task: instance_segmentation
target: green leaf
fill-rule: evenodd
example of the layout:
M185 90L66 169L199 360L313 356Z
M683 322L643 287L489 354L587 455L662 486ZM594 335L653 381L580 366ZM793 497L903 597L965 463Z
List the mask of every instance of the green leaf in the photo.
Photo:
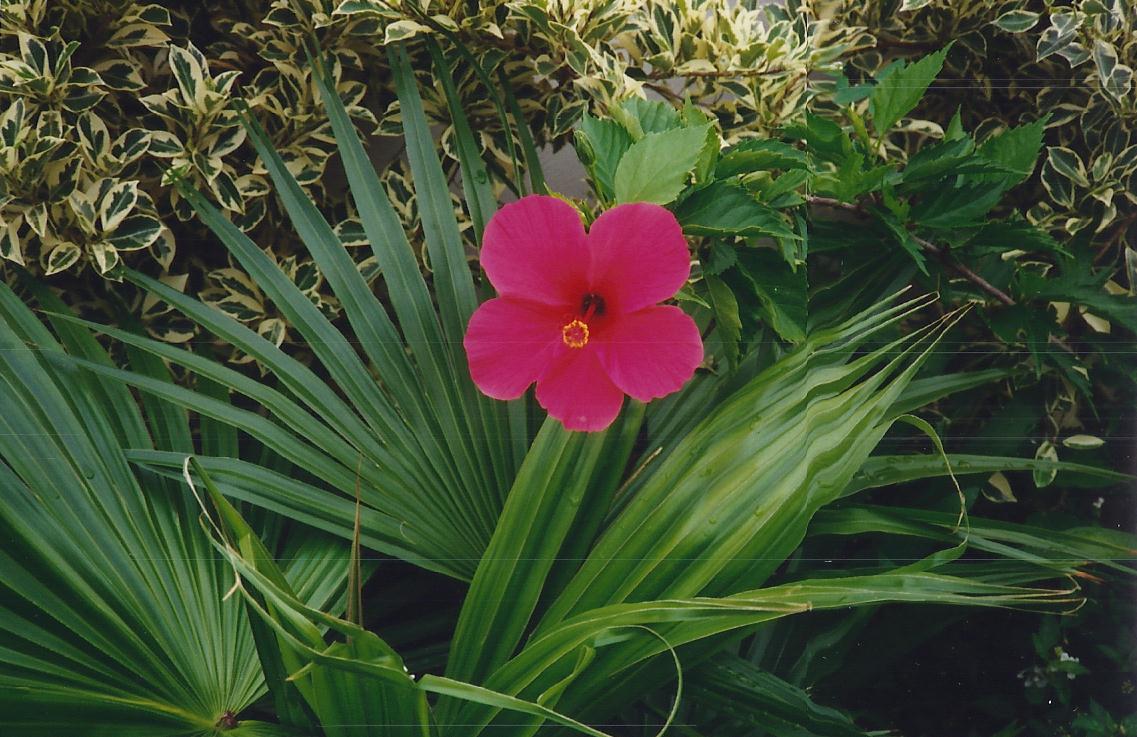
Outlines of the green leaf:
M874 89L870 97L870 110L877 135L883 136L903 117L913 109L923 96L926 90L939 74L950 45L939 51L933 53L914 63L903 65L881 80Z
M461 164L461 172L466 206L470 214L477 243L481 244L485 225L496 210L496 200L491 182L482 157L482 152L476 141L468 119L464 111L447 62L440 47L433 38L428 38L427 46L435 68L435 74L442 84L450 114Z
M723 280L711 274L704 275L715 317L717 327L725 356L730 366L736 365L738 360L742 326L738 302L732 290Z
M891 410L896 416L913 412L954 393L965 391L1013 376L1013 371L1002 369L989 369L979 371L965 372L937 375L913 381L907 388L901 398Z
M909 184L923 180L936 179L952 173L973 154L976 146L970 137L964 136L954 139L950 139L922 148L910 158L901 173L903 183Z
M726 181L718 181L694 192L675 208L675 214L686 233L694 235L728 237L733 236L770 236L800 240L799 236L787 225L779 212L760 202L754 196L732 182Z
M869 458L843 491L842 496L848 496L866 489L890 486L924 479L949 476L943 456L937 455L883 455ZM1025 458L963 454L949 454L948 459L955 476L984 475L1002 471L1027 471L1054 466L1061 472L1083 476L1087 479L1096 479L1099 486L1130 482L1132 477L1110 470L1082 464Z
M725 179L738 174L775 169L808 169L808 160L805 152L781 141L761 139L752 139L735 145L722 152L715 172L716 178Z
M705 143L708 129L707 125L687 128L678 128L657 133L648 133L630 147L621 159L615 173L614 184L615 198L618 203L636 202L669 203L675 199L683 189Z
M152 476L138 477L130 470L115 430L127 409L116 407L66 360L60 346L9 288L0 283L0 382L8 389L0 422L0 517L5 542L0 557L0 590L19 594L0 598L0 689L5 695L4 731L34 737L76 732L157 737L209 732L226 710L242 711L256 699L263 685L239 603L225 597L233 576L219 568L196 522L184 489ZM22 332L33 329L37 350L29 351Z
M920 537L950 544L966 541L968 547L1007 559L1025 562L1038 571L1049 569L1068 575L1091 560L1115 571L1133 575L1133 570L1121 561L1130 556L1136 541L1132 535L1098 527L1074 528L1063 530L997 521L969 516L967 525L960 526L958 513L899 507L849 505L838 509L826 509L818 513L811 528L811 534L863 535L874 532ZM976 565L976 561L961 561L959 566Z
M1034 122L1012 128L988 139L979 147L978 152L980 156L1017 175L1010 180L1008 184L1016 183L1030 176L1036 167L1049 114Z
M648 133L659 133L681 127L679 112L673 107L661 101L633 97L624 101L617 107L611 109L612 116L625 127L634 140L638 140Z
M865 732L857 727L848 715L835 709L819 705L812 699L807 691L759 668L747 660L734 656L719 654L714 660L698 668L689 677L690 692L695 702L723 712L732 720L742 720L740 727L760 723L773 732L784 735L796 734L818 737L865 737Z
M528 121L524 115L506 71L505 65L500 65L498 69L498 77L509 112L520 142L529 179L531 191L538 194L548 194L549 191L544 178L539 156ZM507 143L512 153L512 144L511 139L507 139ZM482 67L478 64L474 64L477 71ZM488 80L484 79L484 83L489 86Z
M607 199L615 196L615 177L620 160L632 144L632 139L625 128L614 121L596 118L585 113L582 117L578 134L577 154L594 180L597 190Z
M787 137L805 141L811 152L823 160L833 162L844 162L853 152L852 143L847 133L835 122L807 111L804 124L795 124L785 127L784 132Z
M1069 256L1068 252L1045 230L1028 222L1020 215L1016 215L1006 220L987 223L966 242L965 248L976 255L999 254L1014 250L1042 253L1053 253Z
M778 253L768 249L745 249L739 253L739 269L753 289L759 303L759 310L764 320L783 339L791 343L800 343L806 337L807 311L807 279L805 269L794 270Z
M549 417L535 439L514 482L492 538L465 599L450 648L446 674L453 679L480 682L510 657L522 639L547 577L587 497L592 501L595 495L588 493L594 469L605 460L601 454L605 447L606 433L579 433L565 430L561 423ZM601 479L610 494L619 478Z
M1004 189L1000 183L978 183L952 187L940 187L920 202L912 209L911 216L912 221L922 226L932 228L954 228L978 223L1001 199Z

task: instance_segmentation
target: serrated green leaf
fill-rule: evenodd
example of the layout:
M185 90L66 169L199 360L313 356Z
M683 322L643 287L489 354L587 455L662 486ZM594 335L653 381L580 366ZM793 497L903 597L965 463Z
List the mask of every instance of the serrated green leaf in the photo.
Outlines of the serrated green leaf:
M996 254L1017 250L1068 255L1067 251L1046 231L1028 222L1020 215L1002 221L987 223L968 240L966 244L968 251L977 255Z
M1088 307L1096 314L1121 325L1131 332L1137 332L1137 301L1127 295L1110 294L1103 286L1109 275L1107 271L1091 272L1089 262L1069 261L1062 264L1062 271L1057 273L1053 270L1046 275L1024 270L1017 274L1019 289L1025 296L1038 300L1070 302Z
M715 239L710 245L705 256L701 260L703 273L715 275L719 274L737 263L737 248Z
M938 75L951 45L916 62L897 69L880 82L873 90L870 100L870 110L877 135L884 135L904 116L913 109L923 96L925 91Z
M847 133L835 122L807 111L805 124L787 125L783 132L789 138L805 141L811 153L825 161L838 162L845 161L852 153L852 143Z
M617 166L614 181L615 198L617 203L638 202L650 202L658 204L666 204L674 200L683 189L705 143L707 132L707 126L679 128L657 133L648 133L629 147Z
M962 162L966 161L975 150L975 144L969 137L963 136L924 147L911 157L901 173L903 183L910 183L943 176L956 170Z
M978 150L980 156L1016 174L1009 184L1016 183L1028 177L1034 171L1041 148L1046 125L1049 120L1048 115L1032 123L1015 127L984 141Z
M751 194L729 181L718 181L691 194L675 209L676 216L686 233L693 235L718 236L771 236L800 240L799 236L788 226L777 211L760 202Z
M680 127L681 123L679 113L675 108L661 101L633 97L624 101L617 107L611 109L612 116L625 127L636 141L645 135L651 133L660 133Z
M980 183L954 187L942 187L925 198L914 207L911 214L912 221L924 227L937 228L954 228L979 222L1001 199L1004 189L1000 183Z
M923 250L906 225L894 212L877 209L875 211L878 219L892 235L895 241L908 255L914 262L923 274L928 275L926 260Z
M744 173L774 169L808 169L808 160L805 152L781 141L760 139L755 139L742 142L723 151L715 171L716 177L722 179Z

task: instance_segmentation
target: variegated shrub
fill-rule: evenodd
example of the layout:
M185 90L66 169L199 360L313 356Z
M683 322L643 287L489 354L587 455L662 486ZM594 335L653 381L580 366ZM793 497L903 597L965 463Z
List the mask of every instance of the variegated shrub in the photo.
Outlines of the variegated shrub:
M429 59L419 37L439 40L454 71L457 99L466 107L485 151L495 190L519 189L520 161L542 145L562 146L585 109L604 114L627 96L657 95L680 101L685 98L715 115L727 141L769 133L802 110L810 70L833 68L841 53L860 44L857 30L837 30L810 14L810 2L756 9L745 3L587 2L524 1L481 5L327 0L274 0L265 3L171 2L158 5L120 0L31 0L4 4L0 54L8 81L0 91L0 101L20 123L22 144L41 147L33 158L24 150L4 151L3 256L41 274L73 273L70 297L81 302L124 257L203 296L276 341L287 340L287 323L266 304L254 306L231 278L234 264L192 245L203 235L169 181L179 176L210 192L238 225L271 246L276 259L294 259L307 294L332 314L339 308L282 223L282 215L234 121L233 99L242 98L264 127L294 175L336 223L349 244L359 229L351 204L322 178L334 147L319 107L303 43L314 35L333 56L337 90L356 122L397 135L401 124L382 46L387 42L414 38L411 54L425 64ZM87 216L110 202L97 202L107 177L137 194L127 219L134 228L128 237ZM424 108L441 130L448 172L456 172L457 155L444 92L432 85L424 90ZM161 304L132 302L152 331L171 339L186 337L185 326L168 323ZM58 58L56 47L85 60L81 67L35 72L40 45ZM417 228L411 186L394 186L394 205ZM87 129L111 139L108 155L83 143L80 114ZM26 210L46 202L36 191L50 191L60 201L47 216ZM73 208L53 179L75 180ZM385 176L391 183L406 176L397 161ZM517 141L519 114L533 138ZM374 277L375 264L360 254L360 267ZM130 256L131 249L149 252L152 258ZM17 98L25 101L22 114L11 106ZM142 230L142 217L161 222ZM97 167L82 156L104 157ZM470 217L458 208L466 228Z

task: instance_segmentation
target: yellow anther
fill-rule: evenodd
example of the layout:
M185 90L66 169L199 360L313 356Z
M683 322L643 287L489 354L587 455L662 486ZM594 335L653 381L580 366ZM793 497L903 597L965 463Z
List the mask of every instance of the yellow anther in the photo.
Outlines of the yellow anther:
M562 335L564 343L571 348L581 348L588 344L589 336L589 329L587 324L579 320L575 319L562 327Z

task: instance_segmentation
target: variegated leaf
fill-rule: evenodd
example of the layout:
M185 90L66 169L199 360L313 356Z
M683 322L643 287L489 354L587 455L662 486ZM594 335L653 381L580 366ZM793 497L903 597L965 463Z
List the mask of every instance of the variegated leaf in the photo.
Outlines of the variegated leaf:
M185 149L180 139L172 133L165 131L153 131L149 133L149 152L157 157L168 158L184 155Z
M137 8L134 15L137 20L155 25L171 25L171 17L169 11L161 5L154 4L150 4Z
M100 274L106 275L119 265L120 261L119 254L111 244L107 242L98 242L91 244L90 249L96 266Z
M186 49L176 46L169 46L169 64L177 85L186 104L204 112L207 89L206 84L206 69L207 63L203 55L191 42Z
M176 251L176 244L172 233L167 227L163 226L158 236L151 245L151 253L155 259L164 270L169 270Z
M24 217L29 227L36 235L42 239L47 237L49 213L48 203L40 203L27 209L24 213Z
M48 52L44 44L36 37L21 31L18 35L18 42L21 56L24 63L38 76L49 76L51 71Z
M10 103L7 108L0 116L0 144L6 147L16 147L27 137L30 131L25 126L25 115L26 107L23 98L17 98L14 102Z
M162 45L170 40L168 35L154 24L140 21L138 22L128 23L116 29L112 35L105 43L110 48L154 47Z
M163 229L161 221L155 217L143 214L134 214L122 220L115 230L107 236L107 241L111 243L117 250L126 251L136 250L149 247L157 241Z
M210 183L210 189L217 198L218 202L227 210L240 213L244 211L244 203L233 177L227 172L221 169Z
M335 231L341 242L346 247L354 247L367 245L368 241L361 222L356 219L350 219L341 222L335 226Z
M133 180L118 181L101 193L97 207L101 224L105 231L114 231L131 213L138 200L138 182Z
M135 92L143 89L147 85L142 76L140 66L120 58L109 58L95 63L93 68L101 77L105 86L109 89L122 92Z
M211 158L219 158L231 153L235 150L244 142L246 135L245 128L238 126L234 126L210 134L203 139L202 149L206 151Z
M431 29L427 26L412 20L407 19L397 21L388 25L385 30L384 35L384 44L389 44L408 39L413 37L422 33L430 33Z
M88 112L79 117L76 124L76 129L79 134L80 145L88 161L97 165L107 156L111 153L111 138L107 126L99 116L92 112Z
M287 325L281 318L268 318L260 322L257 326L256 330L258 334L278 347L281 346L287 334Z
M78 67L72 71L70 83L67 87L67 92L62 102L64 108L73 113L81 113L90 109L96 105L105 97L106 93L102 90L103 80L93 69Z
M125 132L116 139L111 148L111 153L121 166L137 159L149 150L152 134L142 128L133 128Z
M81 249L74 243L65 240L53 246L44 260L44 275L49 276L61 272L69 268L79 260L82 254Z
M24 265L24 261L21 243L19 236L19 230L22 220L21 216L17 216L8 222L0 221L0 258Z

